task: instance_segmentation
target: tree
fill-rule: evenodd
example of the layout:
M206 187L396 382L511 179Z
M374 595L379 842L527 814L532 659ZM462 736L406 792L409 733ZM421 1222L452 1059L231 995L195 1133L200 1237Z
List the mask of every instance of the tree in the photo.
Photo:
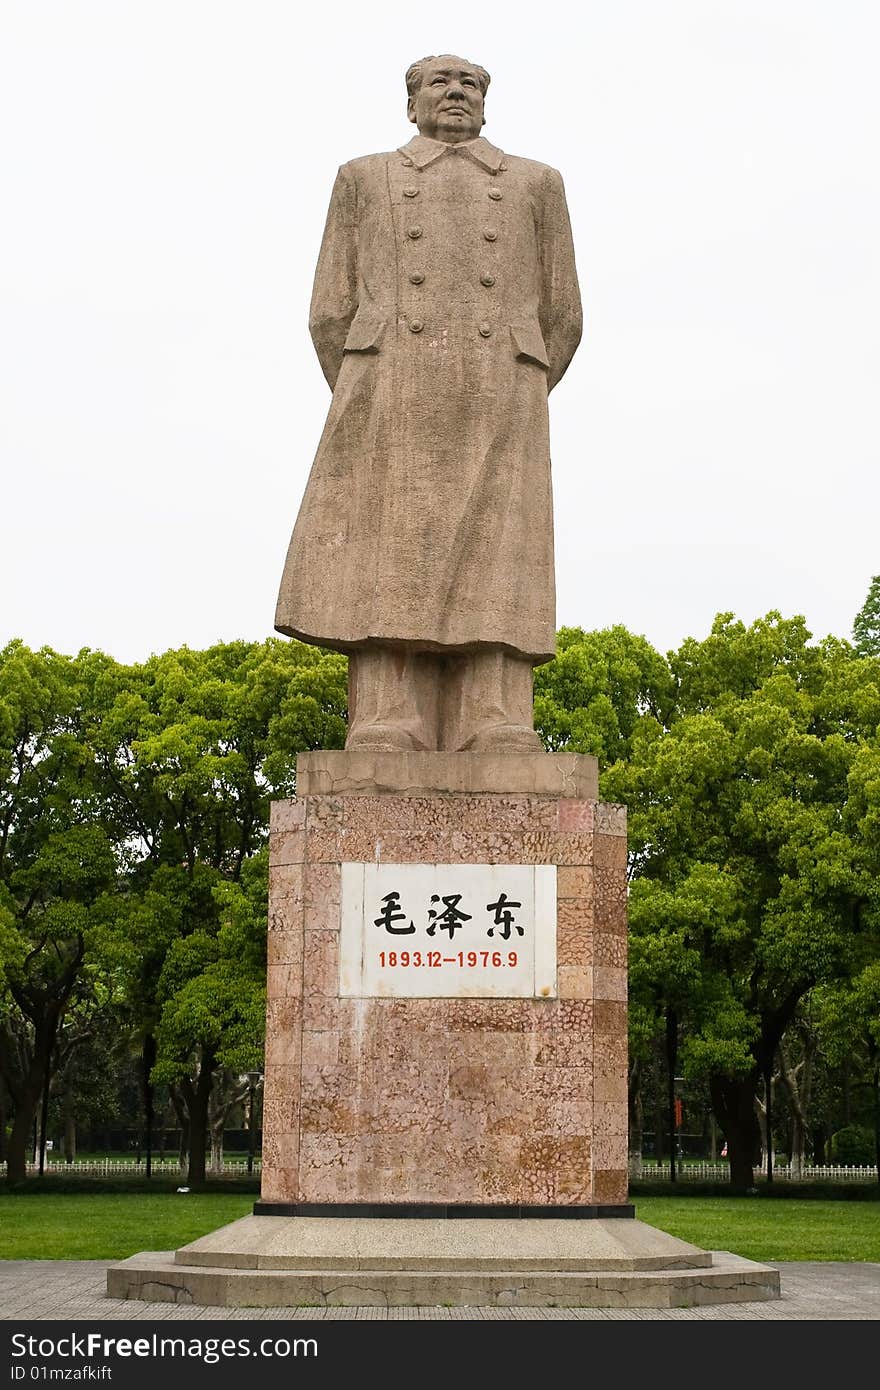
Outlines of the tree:
M16 1107L7 1158L7 1179L12 1185L25 1178L28 1146L37 1109L41 1107L43 1141L50 1080L58 1064L58 1035L75 996L81 1011L102 1005L94 970L86 971L87 952L94 949L109 917L108 896L114 882L115 860L112 840L101 820L93 762L85 734L92 689L111 659L85 651L72 660L46 649L34 653L17 640L0 652L0 1072Z
M157 992L161 1010L156 1031L157 1058L152 1077L177 1085L185 1100L190 1124L189 1182L201 1182L205 1176L207 1127L212 1086L217 1069L238 1073L261 1066L265 1015L266 933L268 854L266 850L246 861L238 883L216 879L211 886L219 921L216 933L202 927L171 943L160 978ZM207 913L201 912L201 921L207 922Z
M863 656L880 656L880 575L876 575L872 579L864 605L855 618L853 626L853 643L858 653Z
M812 1006L812 996L808 994L780 1045L778 1056L779 1069L778 1077L787 1099L790 1115L790 1133L789 1154L791 1177L797 1180L802 1178L806 1154L810 1109L819 1039ZM772 1144L772 1136L767 1135L767 1145Z
M848 982L826 992L824 999L824 1015L822 1024L825 1046L832 1059L838 1062L861 1053L867 1062L872 1098L872 1125L874 1136L874 1153L878 1182L880 1184L880 960L872 960Z
M619 625L599 632L586 633L580 628L560 628L557 655L553 661L535 669L535 726L548 750L595 754L606 766L628 757L633 736L645 719L662 728L672 713L674 690L671 674L665 661L646 640Z
M208 1106L216 1069L230 1053L227 1032L247 1016L255 1047L262 1036L251 995L235 1000L223 918L231 909L223 885L252 885L250 866L267 842L270 797L294 791L296 752L311 746L339 746L345 738L346 658L295 643L272 639L264 643L221 643L203 652L171 651L127 670L108 696L94 740L125 848L118 887L119 909L129 927L119 939L117 965L124 978L132 1030L141 1039L145 1110L151 1111L151 1087L159 1078L171 1083L173 1100L186 1108L191 1181L203 1178ZM253 929L265 935L265 902L262 923ZM256 1065L252 1048L246 1066Z
M695 862L686 876L673 885L643 875L632 883L629 904L630 950L629 983L630 1008L633 1016L630 1032L638 1055L645 1055L650 1040L662 1040L666 1079L666 1132L669 1139L670 1177L675 1180L675 1085L682 1040L705 1019L720 1011L731 1017L723 983L707 967L705 955L710 946L712 933L719 925L731 930L739 907L733 885L715 866Z
M729 614L719 615L705 642L688 641L669 659L676 686L675 712L666 731L645 722L634 731L631 758L606 771L602 788L630 808L630 847L636 876L630 898L637 960L639 936L656 936L661 948L653 968L663 992L671 923L689 922L676 948L693 950L694 972L686 992L687 1028L681 1049L684 1073L708 1077L714 1112L729 1142L732 1183L748 1188L760 1141L754 1109L758 1083L771 1077L778 1049L804 995L819 982L846 975L877 890L864 854L847 831L854 789L849 780L865 751L865 729L878 701L873 672L840 642L811 645L803 620L772 613L747 628Z

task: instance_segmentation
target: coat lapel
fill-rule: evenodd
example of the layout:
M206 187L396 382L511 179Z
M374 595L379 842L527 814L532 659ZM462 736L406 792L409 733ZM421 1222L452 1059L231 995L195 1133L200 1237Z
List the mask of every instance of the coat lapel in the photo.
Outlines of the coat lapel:
M421 170L425 168L454 149L468 156L481 166L493 174L498 172L504 158L503 152L481 136L474 140L456 145L452 145L418 134L404 146L399 147L399 152L411 160L414 165Z

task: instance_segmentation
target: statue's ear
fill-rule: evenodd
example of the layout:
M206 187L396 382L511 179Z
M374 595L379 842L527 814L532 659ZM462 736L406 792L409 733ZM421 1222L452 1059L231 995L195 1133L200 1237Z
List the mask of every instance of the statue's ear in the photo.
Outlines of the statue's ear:
M409 122L416 123L417 119L414 100L412 96L409 96L407 104L407 115Z

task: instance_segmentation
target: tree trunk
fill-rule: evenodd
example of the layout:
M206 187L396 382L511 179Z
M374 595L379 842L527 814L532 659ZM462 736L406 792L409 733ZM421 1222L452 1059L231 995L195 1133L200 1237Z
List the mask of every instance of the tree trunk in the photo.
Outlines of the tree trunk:
M734 1190L744 1192L754 1189L754 1167L760 1152L760 1133L755 1110L755 1092L756 1070L743 1077L714 1076L710 1078L710 1094L716 1118L727 1140L731 1185Z
M634 1179L642 1177L642 1152L643 1110L641 1090L641 1064L636 1061L631 1061L629 1071L628 1103L629 1121L629 1151L628 1160L629 1178ZM254 1120L251 1114L250 1121Z
M62 1100L64 1160L68 1165L76 1161L77 1143L76 1118L72 1087L69 1082L65 1087Z
M180 1137L178 1151L178 1165L182 1173L188 1168L190 1142L190 1127L189 1116L186 1104L180 1090L172 1084L168 1090L180 1132Z
M33 1161L37 1161L45 1135L37 1148L38 1132L37 1119L44 1090L43 1081L48 1069L51 1047L48 1043L47 1030L36 1031L36 1040L25 1065L15 1077L7 1072L7 1084L15 1106L15 1116L9 1142L7 1165L7 1183L11 1186L26 1181L29 1150L34 1135Z
M671 1183L676 1181L676 1159L677 1137L675 1096L675 1074L677 1066L678 1044L678 1022L676 1013L670 1009L666 1016L666 1059L667 1081L667 1117L669 1141L669 1175Z
M190 1146L187 1179L188 1184L203 1183L206 1175L207 1121L207 1105L198 1098L198 1087L194 1088L196 1095L190 1114Z
M32 1040L22 1047L18 1046L7 1027L0 1027L0 1066L16 1108L7 1166L7 1184L12 1185L25 1181L26 1176L28 1137L36 1121L37 1110L42 1096L42 1128L39 1151L41 1173L44 1163L46 1118L52 1061L58 1033L72 988L84 955L84 941L81 935L77 937L74 951L66 963L50 995L9 981L8 987L25 1023L26 1034L32 1033Z
M213 1048L203 1047L195 1084L187 1077L181 1085L181 1090L187 1105L190 1124L190 1150L187 1180L190 1185L205 1181L208 1120L208 1107L216 1062Z
M32 1093L25 1095L20 1091L16 1103L15 1114L8 1145L7 1166L7 1182L10 1186L25 1182L27 1174L27 1166L33 1131L33 1127L39 1101L39 1091L35 1089Z
M209 1127L211 1136L211 1173L222 1173L222 1133L227 1125L227 1111L223 1107L219 1113L211 1118Z
M146 1171L146 1177L151 1179L152 1171L153 1124L154 1120L154 1088L151 1078L152 1069L156 1059L157 1045L153 1034L148 1032L143 1041L141 1062L142 1066L142 1086L144 1106L144 1140Z
M874 1063L873 1068L872 1083L874 1107L875 1166L876 1165L878 1184L880 1184L880 1050L871 1049Z
M792 1179L799 1180L803 1178L807 1142L809 1106L811 1097L814 1060L818 1041L811 1029L805 1029L802 1036L803 1056L796 1066L789 1066L788 1051L784 1038L779 1050L780 1079L788 1100L791 1120L790 1170Z
M773 1139L772 1076L772 1053L765 1058L763 1081L764 1079L765 1109L766 1157L766 1177L769 1184L773 1181Z
M662 1039L657 1038L655 1050L655 1058L653 1098L654 1102L654 1128L655 1142L654 1147L655 1159L659 1167L665 1155L663 1089L662 1085L663 1069L663 1048Z

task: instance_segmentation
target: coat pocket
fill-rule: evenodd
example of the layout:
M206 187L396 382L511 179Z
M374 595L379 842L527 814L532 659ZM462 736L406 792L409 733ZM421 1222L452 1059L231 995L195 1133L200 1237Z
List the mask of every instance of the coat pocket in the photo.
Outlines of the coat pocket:
M510 324L510 330L517 357L538 363L545 368L549 368L547 351L539 325L537 321L518 324Z
M384 334L387 320L374 312L359 308L350 327L344 345L344 352L378 352L381 340Z

